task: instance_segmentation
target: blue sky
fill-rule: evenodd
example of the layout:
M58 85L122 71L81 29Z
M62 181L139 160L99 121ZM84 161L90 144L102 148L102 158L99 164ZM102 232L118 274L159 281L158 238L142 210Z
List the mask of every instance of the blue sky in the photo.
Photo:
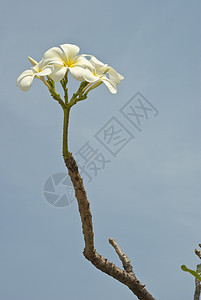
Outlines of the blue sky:
M194 279L179 269L182 264L194 269L199 262L193 251L201 241L200 225L201 221L200 182L200 112L201 78L200 70L201 40L200 1L175 0L171 1L79 1L37 1L33 3L25 1L8 1L3 3L1 9L1 31L2 46L0 50L2 71L1 75L1 148L1 195L0 225L1 234L0 253L0 298L6 300L51 300L134 299L132 293L124 286L94 268L82 255L84 244L76 201L64 208L56 208L47 203L43 195L43 184L51 174L65 171L61 153L62 131L62 111L39 80L35 80L30 90L26 93L17 88L15 83L18 76L30 66L27 56L40 60L47 49L66 43L77 44L81 49L81 53L89 53L118 70L125 78L118 87L118 93L114 96L103 85L91 93L86 102L80 103L72 110L70 124L70 149L75 154L88 140L112 161L89 184L85 178L85 184L91 204L95 234L95 246L98 252L120 266L120 262L108 242L108 237L113 237L132 261L136 274L156 299L190 299L194 292ZM98 143L94 136L114 115L135 137L114 157ZM143 123L143 128L140 133L118 112L138 91L155 106L160 113ZM70 88L71 94L77 84L71 77Z

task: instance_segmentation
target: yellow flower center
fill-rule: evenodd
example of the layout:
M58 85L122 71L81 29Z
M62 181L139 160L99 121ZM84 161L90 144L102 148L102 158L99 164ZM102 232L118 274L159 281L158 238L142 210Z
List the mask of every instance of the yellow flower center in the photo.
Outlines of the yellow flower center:
M74 61L69 59L68 60L68 61L64 63L66 67L73 67L74 63Z
M98 76L98 73L97 75L96 70L93 70L92 72L94 76Z

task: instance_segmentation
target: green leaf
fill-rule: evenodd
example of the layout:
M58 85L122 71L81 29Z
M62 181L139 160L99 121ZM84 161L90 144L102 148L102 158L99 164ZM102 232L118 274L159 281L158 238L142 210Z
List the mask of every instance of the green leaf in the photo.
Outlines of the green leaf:
M183 271L188 272L198 279L200 282L201 280L201 278L196 271L189 269L184 265L182 265L181 268Z

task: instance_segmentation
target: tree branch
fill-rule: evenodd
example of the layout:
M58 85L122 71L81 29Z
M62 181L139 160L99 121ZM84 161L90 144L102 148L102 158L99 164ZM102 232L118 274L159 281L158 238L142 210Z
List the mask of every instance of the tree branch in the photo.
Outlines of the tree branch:
M105 273L114 278L128 287L139 299L144 300L155 300L151 294L146 290L144 285L137 279L133 272L132 267L128 258L125 254L124 255L116 242L112 239L109 240L110 244L114 247L123 264L124 270L121 269L106 259L97 252L94 246L94 235L93 230L92 215L90 209L90 204L88 200L81 176L80 176L76 162L71 153L69 153L68 157L63 158L68 169L68 173L71 178L74 188L82 223L82 229L84 237L85 245L84 251L83 253L86 259L87 259L98 269Z
M201 286L200 280L196 278L195 279L195 287L194 300L200 300ZM201 260L201 251L197 249L195 249L195 253ZM196 271L200 276L200 265L201 264L197 265L197 269ZM201 244L199 244L199 247L201 247Z
M195 279L195 287L194 300L200 300L201 285L199 280L196 278Z
M126 254L123 253L121 249L118 245L114 239L110 238L109 237L109 242L114 248L117 254L122 262L123 267L126 272L132 274L134 276L135 276L133 270L133 268L129 259Z

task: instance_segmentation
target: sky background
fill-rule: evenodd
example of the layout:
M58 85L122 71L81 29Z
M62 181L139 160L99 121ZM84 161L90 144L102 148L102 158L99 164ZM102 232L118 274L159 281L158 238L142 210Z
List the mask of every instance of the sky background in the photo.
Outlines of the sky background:
M0 19L1 41L1 73L0 131L1 135L0 152L1 173L0 248L0 300L100 300L104 299L127 300L135 298L128 288L94 268L82 255L84 244L76 200L64 208L56 208L46 201L43 194L43 186L48 177L57 172L66 172L61 153L62 145L62 112L58 104L51 98L47 89L40 80L35 80L30 90L26 93L16 87L16 79L25 70L31 68L27 55L39 61L47 49L66 43L77 44L82 52L92 54L102 61L114 67L125 78L118 87L118 94L112 95L104 85L92 92L86 102L82 102L73 108L70 121L70 150L75 154L88 140L112 161L90 182L84 180L92 210L95 235L95 246L98 252L121 267L115 251L107 241L112 236L131 260L137 276L156 299L192 299L194 291L194 278L179 268L183 263L194 270L200 261L193 251L201 241L200 137L201 85L201 2L196 0L147 1L143 0L121 1L40 1L35 1L5 1L1 5ZM114 157L93 137L114 115L135 137ZM119 109L129 101L139 91L160 112L146 120L140 133L120 114ZM77 87L77 83L70 77L70 93Z

